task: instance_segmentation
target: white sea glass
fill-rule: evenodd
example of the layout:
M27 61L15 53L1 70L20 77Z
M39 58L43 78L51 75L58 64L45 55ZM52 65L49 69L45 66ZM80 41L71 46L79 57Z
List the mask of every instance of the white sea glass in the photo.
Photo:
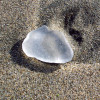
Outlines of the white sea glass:
M39 28L28 33L28 34L24 40L22 44L22 49L27 56L29 57L33 57L41 61L49 63L65 63L71 61L73 57L73 51L65 37L63 33L56 31L50 30L47 26L43 25L43 26Z

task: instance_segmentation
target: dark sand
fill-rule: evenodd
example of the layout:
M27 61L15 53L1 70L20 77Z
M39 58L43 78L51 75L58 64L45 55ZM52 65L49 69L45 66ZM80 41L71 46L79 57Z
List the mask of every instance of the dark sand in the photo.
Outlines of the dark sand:
M100 1L98 0L41 0L0 0L0 100L100 100L100 83L99 85L100 79L100 38ZM66 37L71 45L73 49L75 54L72 61L68 63L64 64L52 64L44 63L35 59L29 58L22 52L21 45L23 40L26 36L28 32L39 27L44 24L53 29L65 32Z

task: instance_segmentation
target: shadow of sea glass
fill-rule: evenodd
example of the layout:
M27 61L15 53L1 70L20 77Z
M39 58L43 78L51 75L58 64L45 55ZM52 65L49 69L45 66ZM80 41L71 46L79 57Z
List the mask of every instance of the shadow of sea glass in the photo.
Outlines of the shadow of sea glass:
M22 44L23 40L19 40L18 42L14 44L10 51L11 59L12 57L13 62L21 66L25 66L24 67L29 69L29 70L38 72L47 73L51 73L55 71L60 68L60 64L46 63L44 63L35 59L36 58L32 58L26 57L22 50Z

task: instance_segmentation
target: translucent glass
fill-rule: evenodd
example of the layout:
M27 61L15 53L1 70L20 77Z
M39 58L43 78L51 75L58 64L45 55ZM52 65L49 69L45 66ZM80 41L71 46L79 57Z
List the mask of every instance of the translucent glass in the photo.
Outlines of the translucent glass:
M28 33L28 34L24 40L22 44L22 48L25 54L29 57L33 57L44 62L53 63L65 63L71 61L73 56L73 51L65 37L63 33L56 31L55 31L48 29L48 27L44 25L43 26L39 28Z

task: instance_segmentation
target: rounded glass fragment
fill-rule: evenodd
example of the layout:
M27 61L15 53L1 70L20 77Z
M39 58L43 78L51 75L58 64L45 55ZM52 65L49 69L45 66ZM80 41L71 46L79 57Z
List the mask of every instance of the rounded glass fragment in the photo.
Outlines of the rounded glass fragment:
M73 57L73 51L71 47L65 37L63 33L56 31L55 31L48 29L48 27L44 25L43 26L39 28L28 33L28 34L24 40L22 44L22 49L27 56L29 57L33 57L41 61L49 63L65 63L71 61Z

